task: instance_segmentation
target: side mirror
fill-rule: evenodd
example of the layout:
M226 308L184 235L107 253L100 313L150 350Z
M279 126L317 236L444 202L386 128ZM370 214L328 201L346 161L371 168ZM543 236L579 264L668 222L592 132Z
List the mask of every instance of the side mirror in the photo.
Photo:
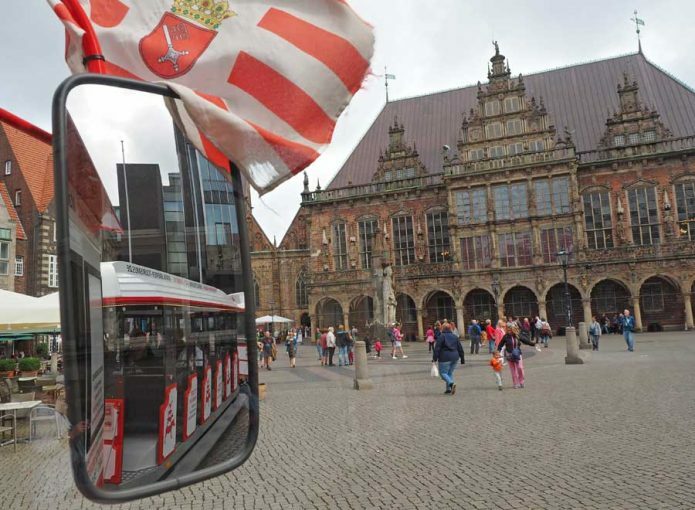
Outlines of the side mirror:
M164 86L98 75L80 75L67 79L56 91L53 106L55 185L60 284L61 323L72 464L76 485L87 498L102 502L118 502L154 495L228 472L242 464L252 452L258 433L259 412L253 292L242 180L235 168L218 168L203 157L181 133L167 110L167 102L176 101L176 95Z

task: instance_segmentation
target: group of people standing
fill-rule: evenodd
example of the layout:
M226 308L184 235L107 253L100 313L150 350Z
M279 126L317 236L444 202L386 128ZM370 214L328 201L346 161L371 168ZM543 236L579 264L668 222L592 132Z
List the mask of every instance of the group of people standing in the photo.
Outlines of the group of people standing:
M332 326L325 330L316 329L316 347L319 360L323 366L335 366L334 361L334 356L337 349L338 351L338 366L346 367L354 364L354 345L358 335L358 331L355 326L351 329L343 327L345 325L339 325L337 330Z
M607 333L617 334L618 332L622 333L627 345L627 351L634 352L634 338L635 320L628 309L625 309L622 314L616 314L614 320L616 325L612 326L613 322L605 314L600 320L597 316L593 316L588 333L592 346L592 350L599 351L599 341L602 334Z

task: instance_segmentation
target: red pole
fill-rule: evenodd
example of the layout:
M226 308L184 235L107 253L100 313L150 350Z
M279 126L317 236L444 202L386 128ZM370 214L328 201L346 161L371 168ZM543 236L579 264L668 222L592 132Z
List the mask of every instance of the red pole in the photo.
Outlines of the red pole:
M106 69L104 63L105 59L101 51L100 45L90 20L78 0L62 0L64 4L70 12L77 23L85 32L82 41L84 57L84 62L89 72L100 74L106 74Z

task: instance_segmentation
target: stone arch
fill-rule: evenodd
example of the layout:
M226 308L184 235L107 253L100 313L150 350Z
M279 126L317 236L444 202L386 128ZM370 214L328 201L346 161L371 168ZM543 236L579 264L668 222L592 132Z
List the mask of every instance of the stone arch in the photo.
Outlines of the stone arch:
M489 318L494 324L498 319L498 312L493 295L487 290L480 288L475 288L468 292L464 299L464 316L467 320L476 319L482 322Z
M343 308L339 301L333 298L327 297L319 301L316 306L316 312L317 326L322 329L325 329L331 326L335 328L342 324L344 319L343 312Z
M605 315L612 319L617 314L622 313L623 310L631 307L631 293L628 286L622 281L615 279L605 279L598 282L593 286L590 294L592 314L601 317Z
M560 282L550 287L545 295L547 320L553 328L568 326L565 297L565 291L564 282ZM579 290L573 285L568 282L568 288L570 296L570 301L572 320L572 325L576 327L579 322L584 321L582 296Z
M538 315L538 302L536 294L529 288L521 285L517 285L505 291L503 299L505 315L517 317L533 317Z
M401 325L403 334L407 340L418 336L417 325L417 310L415 300L409 295L405 293L398 293L396 297L397 304L396 311L396 319Z
M423 316L424 325L427 327L439 320L447 319L451 322L456 322L456 305L452 294L442 290L434 290L427 295L423 303L424 317ZM464 325L456 325L460 328Z
M368 325L374 321L374 305L373 298L370 296L360 295L351 300L349 307L349 327L356 327L359 331L366 329Z
M676 280L664 275L656 275L645 279L641 284L639 291L641 316L643 330L649 331L674 330L681 330L685 323L685 314L683 296L679 285Z

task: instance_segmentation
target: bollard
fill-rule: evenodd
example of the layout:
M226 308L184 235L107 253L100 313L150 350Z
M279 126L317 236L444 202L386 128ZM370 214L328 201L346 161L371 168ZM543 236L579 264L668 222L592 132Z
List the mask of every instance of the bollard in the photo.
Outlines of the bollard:
M579 322L577 331L578 335L578 339L579 349L591 349L592 346L588 339L588 330L585 322Z
M576 364L584 364L583 360L579 357L579 348L576 337L576 332L574 327L566 327L566 343L567 355L565 358L565 363L569 365Z
M354 365L355 369L354 386L354 390L364 390L372 388L372 382L368 374L368 367L366 349L366 345L364 341L356 341L354 345Z

